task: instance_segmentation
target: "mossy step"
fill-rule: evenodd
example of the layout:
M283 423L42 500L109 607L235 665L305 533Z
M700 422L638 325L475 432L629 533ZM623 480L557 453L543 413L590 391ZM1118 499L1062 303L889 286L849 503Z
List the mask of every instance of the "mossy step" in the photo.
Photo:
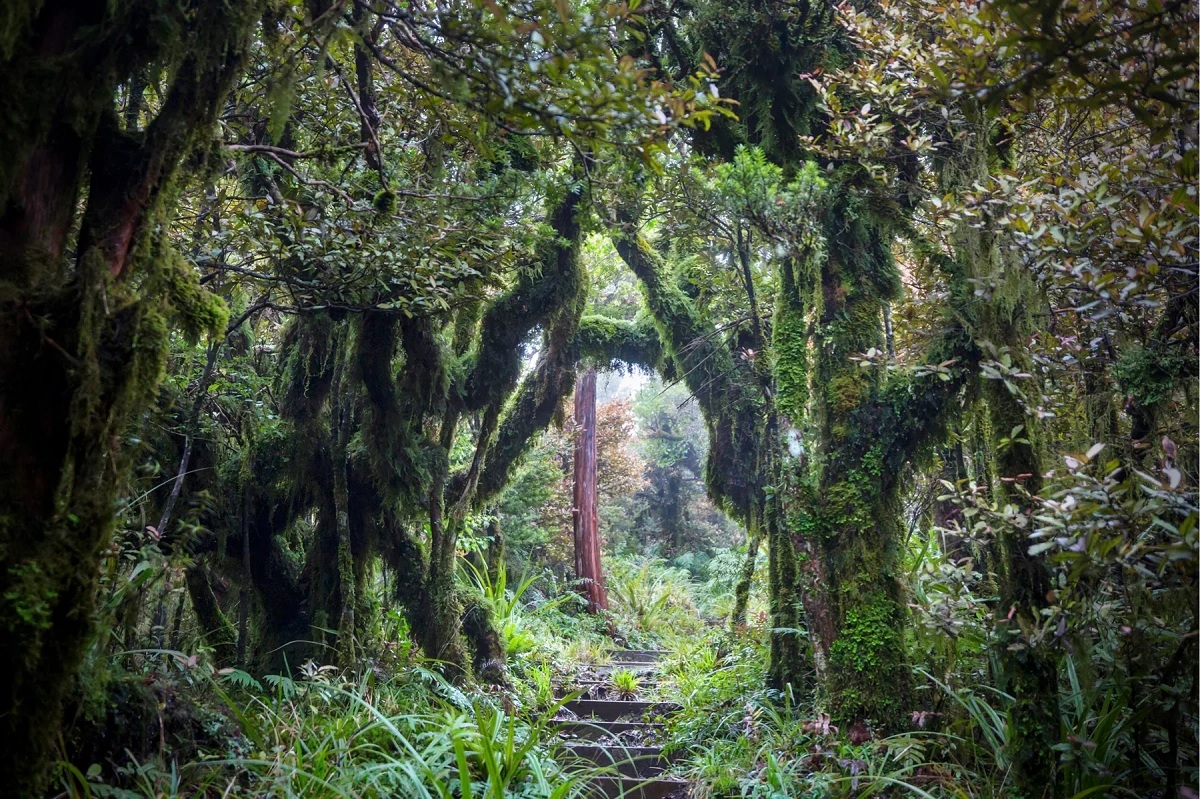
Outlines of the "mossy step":
M595 741L606 740L645 741L661 734L663 727L660 723L608 721L580 721L561 724L558 729L559 733L566 737L572 737L582 740Z
M670 702L630 701L612 700L573 700L564 704L564 708L581 718L595 718L604 721L617 721L625 719L636 719L647 715L660 716L680 710L681 704Z
M633 777L600 777L592 780L591 785L599 791L599 795L609 799L683 799L689 795L689 784L686 780L671 778L661 778L645 780Z
M556 691L558 697L572 695L581 700L596 700L619 699L619 693L608 680L589 681L581 680L575 682Z
M556 688L559 696L565 696L576 691L580 693L579 699L619 699L619 693L610 678L602 675L590 675L578 677ZM647 694L655 685L655 681L650 679L638 678L637 690L633 692L636 696L626 697L630 700L638 699L637 694Z

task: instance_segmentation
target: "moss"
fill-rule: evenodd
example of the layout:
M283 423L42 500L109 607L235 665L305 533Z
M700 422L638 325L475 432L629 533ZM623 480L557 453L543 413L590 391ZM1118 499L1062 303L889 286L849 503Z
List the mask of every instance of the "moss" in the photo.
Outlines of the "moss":
M1123 351L1113 369L1122 391L1133 398L1140 406L1151 407L1169 398L1182 378L1189 374L1188 360L1180 353L1170 349L1142 346L1134 346Z
M166 263L164 268L168 300L177 315L178 324L190 340L194 341L204 334L214 337L223 336L229 319L229 310L227 305L220 297L205 289L200 283L194 267L173 249L166 248L162 256Z
M905 691L908 682L904 635L905 619L894 595L871 587L872 579L841 589L848 602L838 634L830 652L832 716L845 723L867 718L884 729L896 729L908 701Z
M773 371L777 394L777 404L784 417L797 422L803 418L807 409L810 376L808 318L801 288L803 284L796 274L794 259L784 259L780 265L777 278L779 284L776 316L773 320L772 341L774 358Z
M382 215L389 215L395 212L397 199L395 192L384 189L376 193L372 199L372 205L376 212Z
M664 260L644 239L620 234L613 239L617 252L638 278L664 350L664 360L671 362L697 400L704 416L710 444L704 471L705 484L710 497L740 522L750 525L752 516L761 512L763 488L770 480L760 469L765 462L760 454L763 445L774 446L773 436L765 433L763 423L769 415L749 365L736 363L732 351L722 339L714 335L691 297L680 287Z
M827 405L831 413L841 416L846 414L858 407L866 397L870 387L868 380L863 374L856 372L846 372L834 377L826 386L827 400Z
M746 625L748 603L758 554L761 547L761 535L754 531L749 537L739 577L734 590L734 608L730 617L730 626L735 629Z
M661 364L663 356L662 345L657 330L650 320L626 321L595 315L585 315L580 321L577 346L580 357L617 369L620 364L635 365L656 370Z
M0 616L0 623L11 633L19 633L22 637L38 635L51 627L52 611L58 592L47 578L38 562L24 561L11 566L4 583L9 588L3 593L4 608ZM32 646L37 647L36 638Z

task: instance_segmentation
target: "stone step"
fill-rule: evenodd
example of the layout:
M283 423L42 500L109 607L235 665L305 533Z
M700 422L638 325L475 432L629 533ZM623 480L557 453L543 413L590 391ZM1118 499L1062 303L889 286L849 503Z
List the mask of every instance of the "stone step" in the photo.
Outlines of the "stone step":
M685 799L689 794L688 781L672 778L662 778L645 780L633 777L599 777L591 780L591 785L606 799Z
M621 662L615 661L601 666L589 666L580 671L590 672L607 676L617 671L633 672L640 677L644 675L659 674L659 663L627 662Z
M662 734L663 725L659 723L596 721L563 722L557 729L565 737L592 741L611 740L630 743L640 743L657 737Z
M601 766L612 766L622 776L646 778L657 777L671 764L671 759L663 754L660 747L583 744L572 744L567 748L574 755Z
M611 680L599 677L579 677L556 689L557 694L561 697L569 694L578 693L577 699L609 699L627 701L634 701L640 697L622 698ZM654 686L654 680L639 680L637 694L646 695Z
M616 650L611 653L611 662L615 664L652 664L656 663L668 655L669 652L662 650Z
M594 718L603 721L637 720L647 715L660 716L680 710L682 705L671 702L627 701L615 700L573 700L564 704L564 708L582 719Z

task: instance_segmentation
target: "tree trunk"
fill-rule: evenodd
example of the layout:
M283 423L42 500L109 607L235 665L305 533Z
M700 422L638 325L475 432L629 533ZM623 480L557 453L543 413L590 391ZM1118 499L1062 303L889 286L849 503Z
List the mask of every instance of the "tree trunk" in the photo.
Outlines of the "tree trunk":
M739 578L734 590L735 602L730 621L731 627L735 629L745 626L747 622L747 609L757 557L761 544L761 535L756 531L748 535L747 550Z
M459 418L455 412L449 412L443 421L440 437L441 450L439 461L435 466L429 497L430 549L428 583L428 597L426 634L422 643L426 657L442 661L444 670L453 678L460 678L465 675L466 656L461 633L462 609L455 582L457 552L456 546L460 522L451 514L446 514L445 495L448 467L446 452L450 452Z
M596 468L596 373L594 368L589 368L580 379L575 395L575 418L577 426L574 459L574 530L575 570L590 613L599 613L608 608L603 578L598 530Z
M1043 456L1039 424L1026 405L1036 403L1037 385L1034 379L1010 388L1005 381L978 377L986 419L996 502L1013 505L1019 512L999 527L997 539L998 601L992 647L995 662L999 665L998 686L1016 698L1013 711L1016 733L1010 747L1016 786L1028 797L1057 795L1055 744L1059 734L1056 652L1031 640L1031 634L1042 625L1041 612L1050 602L1051 574L1041 558L1028 554L1035 506L1031 499L1041 490ZM989 289L989 299L971 309L972 335L985 353L1010 353L1017 371L1036 373L1030 361L1028 336L1037 328L1033 315L1044 303L1038 285L1013 262L1008 245L994 229L964 222L955 228L950 239L954 255L970 279L961 292L976 294L980 285ZM953 151L948 151L941 177L943 191L970 192L988 180L994 148L989 138L989 112L968 100L964 109L971 124L968 135L959 138ZM1013 438L1007 446L1000 446L999 438ZM1031 392L1022 400L1015 391Z
M92 633L100 556L109 543L124 460L119 445L128 424L152 397L164 367L169 334L163 311L171 302L170 280L142 279L177 271L181 280L192 274L161 238L155 220L162 195L169 190L182 158L210 133L217 108L236 74L261 3L169 5L141 14L123 14L108 4L36 3L9 23L0 69L6 80L6 99L0 119L0 341L0 505L0 741L0 769L8 796L42 796L67 694ZM112 101L118 86L162 55L179 56L158 112L142 131L123 130ZM196 327L211 327L216 310L206 319L183 314ZM155 47L144 46L150 36L159 37Z

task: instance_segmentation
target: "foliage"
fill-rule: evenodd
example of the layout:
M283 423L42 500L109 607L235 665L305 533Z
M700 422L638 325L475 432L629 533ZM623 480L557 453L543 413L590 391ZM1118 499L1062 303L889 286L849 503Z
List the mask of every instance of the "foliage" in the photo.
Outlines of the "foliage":
M698 621L690 589L690 575L680 570L665 567L661 561L647 558L637 561L610 559L609 564L608 588L613 612L619 628L624 631L631 642L648 643L683 634L695 629Z
M575 665L607 663L618 646L670 648L662 692L685 706L669 725L670 745L702 796L1185 796L1197 779L1198 399L1196 6L1184 2L892 0L862 4L749 0L631 3L466 0L438 5L379 2L111 3L18 3L0 15L0 64L8 82L0 124L0 462L0 711L6 791L41 797L50 769L66 795L575 796L600 772L577 764L551 730ZM572 587L569 396L580 368L619 375L621 388L599 408L599 492L612 612L588 615ZM624 697L658 689L620 669L609 680Z
M632 700L636 699L641 686L639 678L631 671L627 669L616 669L611 673L610 680L615 695L622 700Z

